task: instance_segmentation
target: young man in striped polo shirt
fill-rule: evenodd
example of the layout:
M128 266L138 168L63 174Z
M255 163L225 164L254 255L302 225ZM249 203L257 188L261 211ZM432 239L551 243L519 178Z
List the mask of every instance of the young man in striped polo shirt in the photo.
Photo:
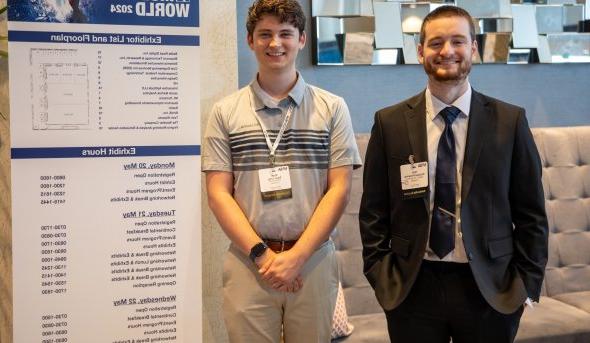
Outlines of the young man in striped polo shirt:
M250 7L247 21L248 43L258 62L258 74L250 84L220 101L213 107L204 138L203 169L206 173L209 205L224 231L231 240L231 245L225 257L223 275L224 299L223 312L231 342L279 342L282 335L286 343L301 342L329 342L331 325L338 285L338 270L333 243L329 238L349 199L352 169L361 164L353 133L348 109L342 98L306 83L295 67L297 55L306 43L304 14L297 0L258 0Z

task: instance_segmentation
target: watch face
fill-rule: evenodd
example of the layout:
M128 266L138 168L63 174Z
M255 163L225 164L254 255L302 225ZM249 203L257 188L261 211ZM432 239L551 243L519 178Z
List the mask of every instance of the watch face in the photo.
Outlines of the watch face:
M265 251L268 248L266 244L262 242L261 242L252 247L249 258L253 261L258 257L260 257Z

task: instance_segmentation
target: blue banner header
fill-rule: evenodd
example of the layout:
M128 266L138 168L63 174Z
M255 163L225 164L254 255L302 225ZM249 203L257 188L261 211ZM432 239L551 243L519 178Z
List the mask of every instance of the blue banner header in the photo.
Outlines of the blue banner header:
M162 156L200 156L201 145L179 145L177 146L115 146L93 147L63 147L41 148L11 148L11 159L30 159L53 158L73 158L114 157Z
M131 34L103 33L65 32L26 31L18 31L10 30L8 34L9 41L14 42L70 43L77 44L115 44L138 45L159 45L182 46L199 46L200 42L199 36L175 35Z
M83 23L96 24L169 26L184 27L199 27L199 0L72 0L68 1L52 0L39 0L35 1L25 0L8 0L8 17L9 21L38 22Z

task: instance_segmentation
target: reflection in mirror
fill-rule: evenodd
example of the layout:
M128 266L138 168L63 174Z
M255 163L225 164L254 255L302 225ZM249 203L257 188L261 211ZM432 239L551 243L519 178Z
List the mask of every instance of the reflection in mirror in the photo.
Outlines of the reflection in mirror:
M402 31L405 33L419 33L423 20L431 10L430 3L405 3L401 4Z
M374 51L372 65L394 65L400 63L399 58L401 57L399 53L399 49L376 49Z
M508 59L508 64L527 64L529 61L531 57L531 50L529 49L510 49Z
M538 44L538 34L535 15L536 15L536 6L526 5L512 5L513 21L513 48L537 48Z
M375 27L375 21L373 17L315 17L316 37L316 56L317 64L360 64L362 60L371 65L373 50L373 46ZM362 38L367 36L371 36L370 53L364 53L365 57L360 59L359 55L366 47L359 51L361 42L366 42ZM350 34L358 34L365 33L363 37ZM345 45L348 41L349 46Z
M494 33L487 33L478 35L479 48L483 63L508 63L508 58L510 45L511 35L510 33L496 32Z
M403 45L401 17L401 8L399 3L393 2L374 2L375 16L375 24L376 26L375 41L377 49L384 49L401 48Z
M590 62L590 33L559 33L539 36L539 48L538 50L540 62L545 63L581 62Z
M314 58L316 64L417 64L418 33L425 16L435 8L444 4L455 4L468 10L473 17L480 45L473 63L508 63L512 64L527 63L570 63L587 61L589 49L583 50L588 41L584 32L590 32L590 21L587 14L590 0L446 0L429 1L390 0L312 0L312 10L314 17Z
M474 18L476 33L482 33L505 32L509 33L513 32L513 22L512 18Z
M342 52L343 48L343 44L342 33L343 35L342 19L329 17L316 17L316 54L317 64L343 64L343 56Z
M375 21L374 17L350 17L346 18L342 18L342 25L344 32L342 33L370 32L373 33L375 32Z
M510 0L457 0L456 5L466 10L470 13L472 17L477 18L508 18L512 17Z
M370 16L373 12L371 0L312 0L312 16L315 17L320 16L335 17L358 16Z
M536 16L537 26L539 34L543 34L565 32L578 32L579 24L580 21L584 20L584 7L581 5L537 5L536 8Z
M584 5L568 5L563 7L563 24L564 32L578 32L578 25L580 21L584 20Z
M541 6L536 6L536 17L538 33L543 34L563 32L562 6L544 5Z
M419 64L417 49L419 42L420 38L419 34L404 34L404 40L403 55L405 64Z
M345 33L344 46L344 64L371 64L373 60L373 54L374 34L366 32L358 32L356 33Z

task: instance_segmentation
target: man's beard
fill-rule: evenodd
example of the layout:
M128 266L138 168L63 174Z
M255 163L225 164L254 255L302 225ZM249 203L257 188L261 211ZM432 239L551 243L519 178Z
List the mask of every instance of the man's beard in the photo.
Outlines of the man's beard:
M438 68L430 63L424 63L423 67L427 75L435 80L440 82L457 81L461 81L465 80L470 72L472 64L468 61L462 60L458 66L458 68L456 72L449 73L447 72L442 75L436 72Z

